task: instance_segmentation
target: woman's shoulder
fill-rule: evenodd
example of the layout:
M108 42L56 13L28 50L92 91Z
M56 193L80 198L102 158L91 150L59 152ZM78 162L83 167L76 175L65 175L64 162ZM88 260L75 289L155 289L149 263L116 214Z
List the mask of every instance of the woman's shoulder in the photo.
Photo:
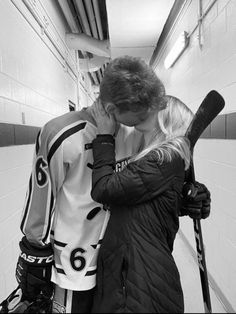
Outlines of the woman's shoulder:
M156 173L156 171L161 172L165 176L167 172L171 172L174 174L184 173L184 161L179 154L173 154L171 158L172 159L162 159L158 151L152 150L149 152L144 156L135 162L136 164L137 162L137 167L145 171L150 170L147 172L152 171Z
M132 167L130 169L134 178L138 177L149 194L150 199L162 193L173 186L173 182L176 182L176 178L178 182L182 182L184 178L185 173L184 166L184 162L181 157L176 155L169 162L168 160L160 161L157 151L151 151L138 160L129 164L128 167Z
M162 158L162 154L157 150L152 150L148 152L148 153L138 160L137 159L137 163L139 160L142 164L144 161L144 163L148 161L158 164L158 165L172 163L177 163L183 160L179 154L177 153L175 153L171 154L171 160L168 158Z

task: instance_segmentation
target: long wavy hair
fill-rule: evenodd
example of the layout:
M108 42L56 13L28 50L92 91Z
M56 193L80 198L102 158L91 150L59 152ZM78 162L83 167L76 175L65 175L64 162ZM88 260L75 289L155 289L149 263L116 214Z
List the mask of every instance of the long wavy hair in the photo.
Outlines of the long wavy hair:
M184 161L185 165L185 171L189 168L191 157L190 147L188 139L184 136L189 125L193 117L192 111L181 101L177 97L166 95L166 108L160 111L156 114L157 118L156 128L153 131L151 139L141 151L135 156L130 161L135 161L141 158L151 151L155 151L158 156L158 159L160 164L166 161L171 161L175 155L179 155Z

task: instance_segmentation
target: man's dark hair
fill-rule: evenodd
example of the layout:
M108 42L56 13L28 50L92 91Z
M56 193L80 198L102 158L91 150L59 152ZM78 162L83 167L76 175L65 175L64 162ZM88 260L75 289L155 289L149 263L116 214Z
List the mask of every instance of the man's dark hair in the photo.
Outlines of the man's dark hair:
M163 84L157 76L152 68L147 65L143 59L129 56L123 56L112 60L105 70L103 79L100 86L100 98L103 103L111 102L118 108L120 112L132 111L135 112L143 110L147 110L150 108L161 107L163 108L165 101L165 89Z

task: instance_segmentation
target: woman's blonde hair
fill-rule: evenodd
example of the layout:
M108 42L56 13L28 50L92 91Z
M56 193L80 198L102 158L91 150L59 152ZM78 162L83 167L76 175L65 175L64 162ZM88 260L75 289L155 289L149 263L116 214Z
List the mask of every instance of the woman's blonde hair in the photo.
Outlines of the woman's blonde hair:
M130 161L134 161L139 159L146 155L149 151L154 151L157 153L160 164L164 161L171 161L173 157L177 154L184 160L185 164L185 170L189 168L191 156L190 150L189 143L188 139L184 136L189 125L193 117L192 111L181 101L176 97L167 95L166 98L167 104L165 109L161 110L157 113L157 126L155 130L153 130L153 135L150 141L146 147Z

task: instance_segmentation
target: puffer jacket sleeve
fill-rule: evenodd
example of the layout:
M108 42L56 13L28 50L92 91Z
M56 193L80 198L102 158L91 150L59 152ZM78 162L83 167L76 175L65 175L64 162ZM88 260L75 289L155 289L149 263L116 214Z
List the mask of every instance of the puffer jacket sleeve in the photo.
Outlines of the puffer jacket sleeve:
M91 195L94 200L100 203L107 204L113 204L120 205L124 204L128 205L130 204L134 205L154 198L165 191L172 182L174 175L172 167L164 165L158 165L157 155L155 159L153 154L149 154L136 162L129 163L126 168L120 172L114 172L115 166L115 143L114 138L110 135L98 135L96 139L93 142L93 151L94 161L92 177L92 188Z

